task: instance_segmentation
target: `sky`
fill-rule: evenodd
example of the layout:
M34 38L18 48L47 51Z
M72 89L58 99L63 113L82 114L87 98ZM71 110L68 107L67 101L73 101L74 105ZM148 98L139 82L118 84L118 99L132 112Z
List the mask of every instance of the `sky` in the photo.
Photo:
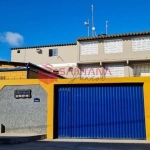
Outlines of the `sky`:
M108 34L124 33L133 32L150 31L150 8L150 0L0 0L0 60L4 60L11 61L11 52L10 48L18 47L33 46L47 45L51 44L72 43L76 42L76 38L84 37L88 36L88 31L86 26L84 26L84 22L90 20L90 37L92 34L91 26L92 16L91 5L95 6L94 7L94 25L96 30L96 35L105 33L106 29L105 26L105 22L108 21Z

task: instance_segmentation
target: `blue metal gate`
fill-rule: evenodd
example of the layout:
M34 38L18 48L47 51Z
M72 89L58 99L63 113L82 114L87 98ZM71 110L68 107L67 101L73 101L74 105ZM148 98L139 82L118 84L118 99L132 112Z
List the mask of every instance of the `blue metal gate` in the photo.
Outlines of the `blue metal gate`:
M106 84L104 85L77 85L67 86L63 85L58 87L58 138L111 138L118 139L116 138L137 139L146 139L145 126L144 104L143 93L143 84Z

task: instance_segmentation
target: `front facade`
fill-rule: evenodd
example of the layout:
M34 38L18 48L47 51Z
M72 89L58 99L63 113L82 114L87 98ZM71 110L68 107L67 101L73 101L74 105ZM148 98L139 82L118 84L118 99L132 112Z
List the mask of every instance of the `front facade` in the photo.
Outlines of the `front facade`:
M78 138L111 139L150 140L150 99L149 95L150 91L150 77L148 77L150 72L150 32L145 32L139 33L93 37L77 39L77 43L75 44L42 46L22 48L12 48L12 61L16 61L31 62L44 67L52 67L59 70L59 75L65 71L68 73L63 75L72 79L59 79L52 82L45 82L50 79L41 80L37 79L23 80L4 80L0 83L1 93L0 95L2 104L1 107L0 119L2 124L6 127L6 132L25 132L46 133L48 138L52 139L57 138ZM32 92L32 97L25 99L24 98L16 99L13 94L16 89L30 89ZM5 109L8 103L11 109ZM75 76L74 72L78 73L79 69L79 76ZM13 115L8 118L6 117L10 113ZM105 79L98 77L105 76ZM15 120L15 124L13 124L13 120ZM77 78L82 76L84 78Z
M60 75L70 78L74 77L74 75L79 76L86 77L98 77L102 76L109 77L122 77L145 76L150 76L150 32L141 32L139 33L124 34L108 35L104 36L104 35L96 37L82 38L77 39L77 43L58 45L54 45L40 46L20 48L11 48L11 60L13 61L30 62L34 63L38 65L47 64L45 63L51 64L53 68L59 70ZM76 69L80 70L80 73L76 74ZM73 73L69 70L72 69Z
M36 133L47 134L47 138L53 139L54 138L78 138L111 139L115 139L146 140L150 141L150 100L149 93L150 81L149 77L133 77L129 78L108 78L104 80L100 79L86 80L88 79L78 79L74 80L70 79L59 79L56 81L49 84L36 79L32 80L25 79L23 80L2 80L0 84L0 92L1 100L0 117L1 123L5 128L5 133ZM13 95L16 89L19 90L24 90L31 89L31 96L26 98L24 97L17 98Z

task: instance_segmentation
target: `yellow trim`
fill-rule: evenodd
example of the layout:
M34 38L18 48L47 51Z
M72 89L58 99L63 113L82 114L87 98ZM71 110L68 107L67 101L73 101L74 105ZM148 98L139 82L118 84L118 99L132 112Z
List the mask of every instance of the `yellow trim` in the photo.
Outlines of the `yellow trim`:
M116 78L98 79L88 79L84 80L76 79L75 80L71 79L57 79L57 81L53 82L48 84L44 83L37 79L33 79L11 80L1 80L0 85L0 89L7 85L40 85L44 88L47 93L47 138L52 139L53 139L53 129L54 111L54 85L57 84L90 84L113 83L144 83L143 88L144 92L144 96L145 114L145 120L146 126L145 124L146 134L146 140L150 141L150 77L132 77L128 78Z
M144 83L144 98L145 108L145 112L146 134L146 140L149 140L150 142L150 110L149 106L150 102L149 96L150 86L150 78L148 77L135 77L131 78L131 77L129 78L116 78L98 79L88 79L84 80L76 79L75 80L71 79L58 79L57 82L54 82L48 85L49 92L48 90L49 95L48 104L47 121L47 138L53 139L53 115L54 117L53 111L54 99L53 95L54 91L54 85L59 84L91 84L112 83Z
M144 99L145 113L145 124L146 136L146 140L150 141L150 82L146 81L145 83L144 81Z

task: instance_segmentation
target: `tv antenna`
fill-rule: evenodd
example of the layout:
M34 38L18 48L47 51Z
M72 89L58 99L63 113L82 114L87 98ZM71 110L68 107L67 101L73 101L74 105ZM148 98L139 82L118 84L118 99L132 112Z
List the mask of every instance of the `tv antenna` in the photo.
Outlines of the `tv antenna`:
M94 21L94 6L92 4L92 36L95 36L95 32Z

